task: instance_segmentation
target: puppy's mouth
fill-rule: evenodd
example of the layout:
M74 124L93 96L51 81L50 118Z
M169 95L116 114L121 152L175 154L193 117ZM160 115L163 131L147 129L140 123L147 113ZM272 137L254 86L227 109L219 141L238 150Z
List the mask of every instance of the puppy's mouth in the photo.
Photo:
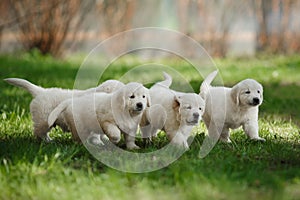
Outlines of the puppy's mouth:
M186 120L186 124L192 126L196 125L200 122L199 121L198 119L196 119L189 121L190 120Z
M144 110L144 107L142 107L136 106L138 107L134 107L131 111L131 112L133 115L137 115L141 114Z
M189 119L186 120L186 124L189 125L193 126L198 124L201 119L201 117L199 113L195 112L194 114L193 112L193 117L191 117L189 121Z
M138 107L133 110L138 112L143 110L143 108Z
M132 114L138 114L142 113L143 109L141 108L136 108L132 109L131 113L132 111Z

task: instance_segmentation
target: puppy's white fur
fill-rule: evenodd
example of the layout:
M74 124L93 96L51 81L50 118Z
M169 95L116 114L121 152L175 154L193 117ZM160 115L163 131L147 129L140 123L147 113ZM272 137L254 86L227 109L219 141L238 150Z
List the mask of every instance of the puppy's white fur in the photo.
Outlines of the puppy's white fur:
M63 102L56 107L50 114L48 119L49 127L51 127L56 120L60 117L64 120L68 127L71 131L74 138L79 141L85 141L92 133L106 134L110 140L115 143L119 142L121 138L121 132L123 132L125 137L126 147L129 149L135 149L139 148L135 143L135 135L142 116L142 114L146 107L150 105L149 90L138 83L129 83L111 94L103 93L96 93L70 99Z
M22 88L26 90L32 94L33 98L30 104L30 110L32 117L34 129L34 134L37 138L42 139L46 141L50 141L52 140L48 134L50 129L48 125L48 117L52 110L60 103L69 98L83 95L96 92L104 92L109 93L118 89L124 85L124 84L116 80L109 80L104 82L100 85L98 87L92 88L85 90L72 90L57 88L43 88L34 84L33 84L26 80L17 78L8 78L4 80L11 84ZM63 119L58 118L55 122L55 124L61 127L64 131L68 131L68 128L65 123Z
M155 136L158 129L164 130L171 143L188 148L187 140L190 135L191 131L194 126L198 124L204 111L205 106L205 102L199 95L192 93L185 93L179 92L169 89L172 82L172 78L168 74L164 73L165 80L156 84L150 88L150 95L152 103L152 106L149 111L144 114L143 118L144 118L141 124L141 129L143 137L148 137Z
M200 95L204 98L206 102L206 106L205 111L203 116L203 120L205 123L210 137L216 139L226 142L230 142L230 136L229 129L235 129L241 126L245 132L251 139L260 140L264 141L266 139L259 137L258 128L258 108L261 104L263 100L263 86L256 81L252 79L247 79L240 82L231 88L225 87L211 87L209 82L204 81L200 88ZM216 71L207 76L212 80L217 75Z

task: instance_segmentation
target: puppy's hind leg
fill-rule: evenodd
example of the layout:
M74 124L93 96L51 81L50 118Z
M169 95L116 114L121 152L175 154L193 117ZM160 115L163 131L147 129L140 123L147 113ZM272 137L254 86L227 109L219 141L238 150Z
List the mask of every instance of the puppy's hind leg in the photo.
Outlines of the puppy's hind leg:
M34 123L34 134L37 138L46 142L51 142L52 140L53 139L49 136L49 132L50 128L49 129L48 124L46 124Z
M142 127L142 125L140 128L142 137L145 144L148 145L152 143L152 132L153 126L152 128L151 124L149 124L147 125Z
M223 128L223 129L220 136L219 140L225 143L231 143L229 129L227 128Z
M30 103L30 111L32 118L34 130L34 134L37 138L42 140L48 142L52 141L51 137L49 136L49 132L51 128L48 124L48 118L47 120L48 114L48 108L40 104L43 104L39 101L35 99Z
M141 119L140 125L140 129L143 140L147 143L150 143L151 139L152 126L149 121L146 115L147 114L143 114L142 121Z

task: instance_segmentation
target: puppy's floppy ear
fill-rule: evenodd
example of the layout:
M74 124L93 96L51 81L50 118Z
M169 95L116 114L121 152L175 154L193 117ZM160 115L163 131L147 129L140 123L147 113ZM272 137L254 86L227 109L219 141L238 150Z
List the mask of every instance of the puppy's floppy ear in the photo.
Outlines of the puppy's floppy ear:
M125 103L126 99L125 101L126 96L125 96L126 94L124 90L123 89L119 90L113 94L112 103L111 101L113 108L118 107L119 107L121 113L122 112L123 112L125 108L126 104Z
M136 123L131 117L128 109L126 109L126 103L128 100L130 93L128 93L128 90L125 85L124 87L123 87L115 92L114 92L111 100L113 119L114 117L115 122L120 130L125 133L128 134L130 134L134 128L136 124Z
M172 107L174 110L179 108L180 106L180 97L178 96L174 96L173 104Z
M148 88L146 91L147 107L150 107L152 105L151 100L150 94Z
M259 82L260 95L262 98L263 96L263 87Z
M239 105L239 94L240 92L239 85L235 85L231 90L231 95L230 93L233 102L237 105Z

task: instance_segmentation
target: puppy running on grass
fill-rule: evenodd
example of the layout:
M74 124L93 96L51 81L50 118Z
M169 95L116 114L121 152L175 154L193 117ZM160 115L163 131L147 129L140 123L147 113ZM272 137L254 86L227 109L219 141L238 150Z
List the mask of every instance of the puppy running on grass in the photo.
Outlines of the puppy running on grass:
M97 87L84 90L73 90L57 88L44 88L31 83L27 80L16 78L6 78L5 81L12 85L17 86L26 90L34 97L30 104L30 110L32 117L34 129L34 134L37 138L48 142L52 140L49 134L50 129L48 125L48 118L49 114L53 111L56 106L65 100L72 97L76 97L96 92L104 92L109 93L114 91L125 85L117 80L109 80L104 82ZM61 127L63 131L67 132L68 128L64 120L59 118L55 121L54 126L57 125Z
M197 94L193 93L187 93L179 92L169 89L172 82L171 76L166 73L164 73L165 80L157 83L149 89L152 105L148 110L144 113L142 123L140 124L141 128L142 134L144 138L149 137L156 136L158 129L165 131L168 138L172 144L183 147L187 150L189 148L187 140L191 133L192 128L200 122L205 107L205 103L203 99Z
M203 116L203 120L205 123L210 137L221 141L231 143L229 129L235 129L241 126L250 139L264 141L266 140L260 137L259 138L258 128L258 117L259 107L262 103L263 99L263 86L253 79L247 79L240 82L231 88L225 87L212 87L209 81L205 81L201 84L200 91L200 95L206 100L206 107ZM216 70L209 75L207 80L213 80L217 74Z
M49 127L51 127L59 117L63 120L71 131L74 139L85 142L92 134L99 134L101 139L105 135L114 143L118 143L121 138L121 133L124 133L125 141L127 149L140 149L135 143L135 136L143 113L146 108L150 106L149 90L141 84L137 83L129 83L112 93L96 93L70 99L66 100L57 106L50 114L48 120Z

